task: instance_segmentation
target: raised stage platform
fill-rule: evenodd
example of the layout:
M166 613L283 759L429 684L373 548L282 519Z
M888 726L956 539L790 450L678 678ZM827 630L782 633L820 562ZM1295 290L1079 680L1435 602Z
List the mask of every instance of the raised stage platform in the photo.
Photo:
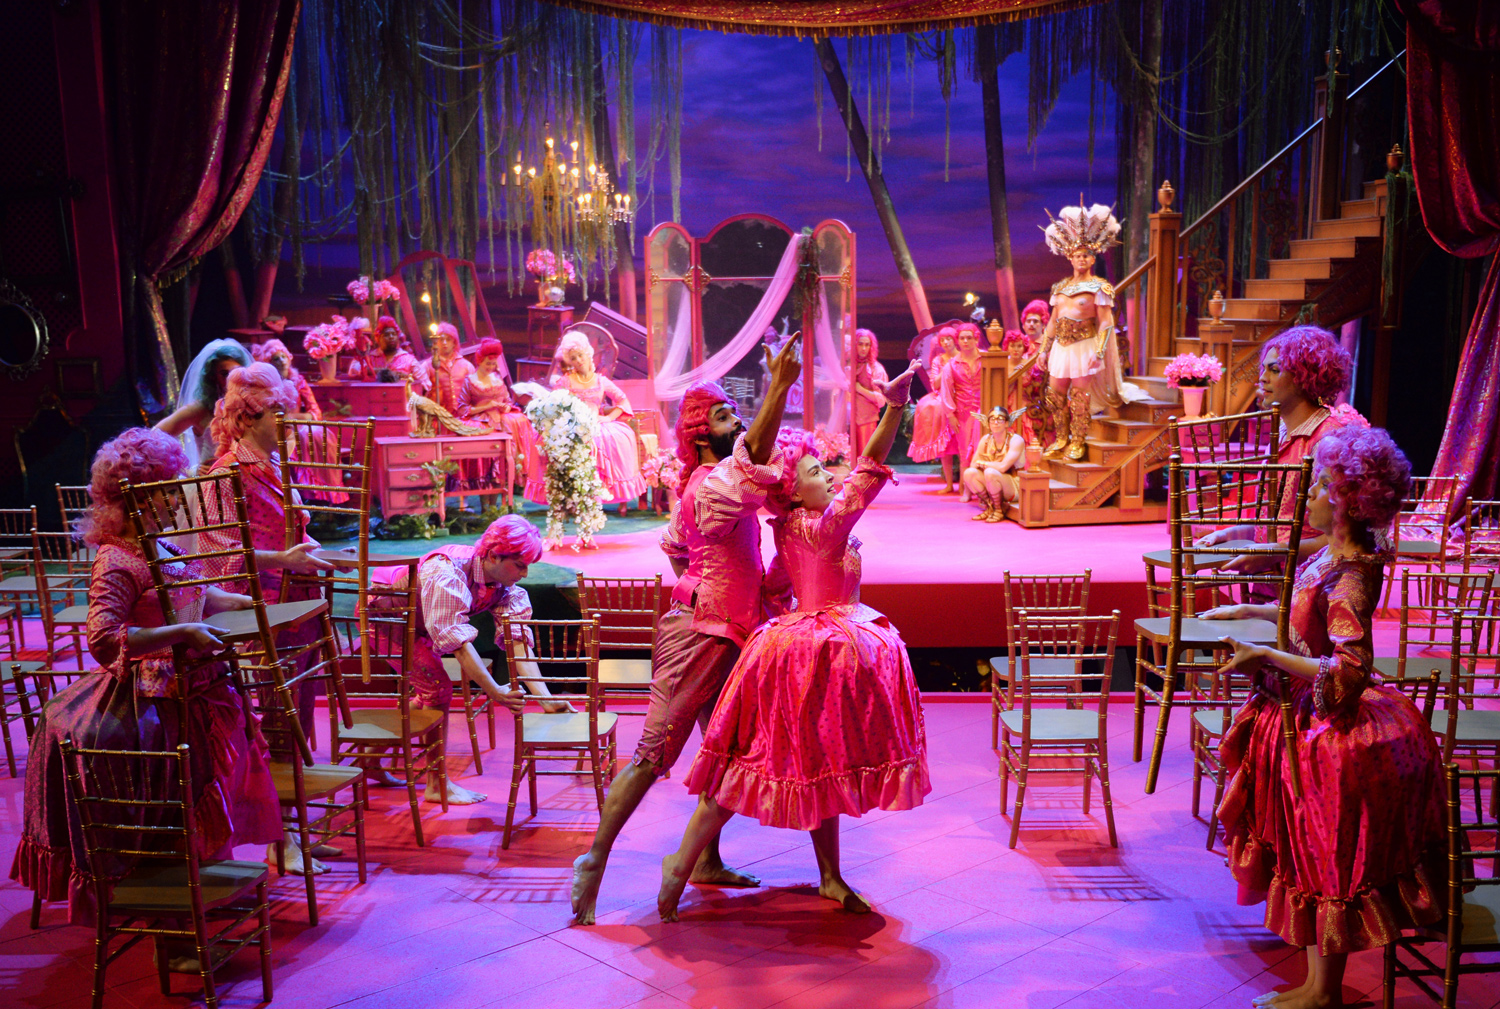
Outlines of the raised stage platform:
M1004 644L1004 573L1060 573L1093 569L1090 609L1095 612L1119 608L1123 626L1146 613L1142 553L1168 547L1166 523L1132 524L1026 529L1012 522L986 523L971 521L979 507L937 493L940 478L923 474L899 474L900 484L887 487L856 527L863 560L863 601L887 615L911 647L985 647ZM676 582L659 547L660 527L613 535L607 525L595 549L576 552L567 546L547 553L543 560L600 576L640 576L663 572L665 584ZM761 543L768 561L775 551L768 528ZM372 543L372 552L398 549L396 543Z

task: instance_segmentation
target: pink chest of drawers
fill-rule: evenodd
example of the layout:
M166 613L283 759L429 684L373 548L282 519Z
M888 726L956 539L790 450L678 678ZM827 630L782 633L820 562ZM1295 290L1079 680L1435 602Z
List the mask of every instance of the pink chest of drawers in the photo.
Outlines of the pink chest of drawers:
M446 498L451 495L501 495L507 506L512 504L515 467L515 446L509 434L501 432L487 435L426 438L377 436L375 440L375 489L381 503L382 513L387 519L402 514L419 514L436 511L441 521L446 522ZM425 466L450 459L459 463L458 486L448 490L434 486L433 475ZM491 463L496 473L491 481Z

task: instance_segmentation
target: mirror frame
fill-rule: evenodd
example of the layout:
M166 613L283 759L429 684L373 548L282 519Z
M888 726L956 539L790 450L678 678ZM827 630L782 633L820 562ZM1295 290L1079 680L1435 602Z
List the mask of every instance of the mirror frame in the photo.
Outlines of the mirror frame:
M20 309L31 321L37 337L37 347L31 358L23 362L13 363L0 359L0 371L13 381L21 381L38 371L50 348L50 341L46 319L24 293L7 280L0 278L0 306L10 306Z

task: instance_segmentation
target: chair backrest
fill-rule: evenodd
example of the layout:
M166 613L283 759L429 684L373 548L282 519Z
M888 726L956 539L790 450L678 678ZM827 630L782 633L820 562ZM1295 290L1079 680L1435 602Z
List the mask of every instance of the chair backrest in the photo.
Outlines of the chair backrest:
M132 751L75 747L70 737L61 743L62 760L70 792L76 805L100 913L107 907L110 884L141 858L185 862L196 911L201 914L197 844L193 841L197 833L190 745L183 743L173 751Z
M32 529L32 544L33 569L44 619L48 619L58 608L75 605L86 599L88 569L74 555L79 542L73 533Z
M1392 539L1400 555L1402 541L1424 541L1438 544L1438 553L1435 562L1442 562L1445 557L1450 525L1449 517L1453 512L1452 504L1458 489L1458 476L1413 476L1406 496L1395 518Z
M654 654L661 601L662 576L628 578L620 577L591 577L580 572L577 576L580 612L584 618L598 618L598 648L642 653L648 657Z
M1500 844L1493 815L1487 817L1484 803L1476 797L1493 794L1500 781L1500 770L1470 770L1453 762L1444 765L1448 880L1447 925L1446 941L1455 962L1463 943L1464 902L1466 898L1478 902L1482 900L1480 889L1492 889L1500 884ZM1489 860L1492 866L1490 876L1480 876L1476 867L1481 860ZM1466 795L1474 801L1465 802Z
M285 522L285 545L288 549L303 541L301 523L318 514L353 520L356 524L356 565L352 574L341 572L320 576L322 583L354 585L359 591L356 614L367 613L370 568L369 543L375 421L289 421L282 412L277 413L277 439L280 456ZM369 679L368 650L360 649L362 679ZM291 574L282 582L286 586L304 579ZM341 483L338 493L330 494L330 484Z
M35 505L26 508L14 509L0 509L0 547L31 547L31 530L39 527Z
M596 730L601 698L598 675L598 620L592 617L580 620L517 620L503 613L500 619L511 685L515 688L533 683L584 689L582 696L567 698L585 703L591 731ZM522 718L516 718L518 740L522 729ZM536 698L524 692L525 703L532 703Z
M1463 570L1467 572L1475 569L1500 567L1500 500L1470 498L1465 505L1463 522Z
M1191 418L1170 418L1170 443L1184 460L1196 463L1242 463L1275 462L1279 446L1279 413L1273 409L1222 416Z
M62 525L65 530L73 530L91 503L90 487L84 486L57 484L56 488Z
M1091 581L1091 569L1085 569L1082 573L1041 575L1015 574L1008 569L1004 573L1004 605L1008 648L1013 669L1020 649L1019 611L1024 608L1036 616L1082 616L1086 614Z
M394 701L409 708L412 693L409 675L415 644L418 582L413 565L405 588L375 584L365 594L365 605L371 606L370 612L362 614L359 609L361 591L357 585L329 578L324 579L325 594L335 615L332 620L339 638L340 653L347 657L339 660L344 690L351 701ZM364 677L367 662L370 678Z
M1496 570L1492 568L1464 572L1416 571L1403 567L1401 571L1401 594L1397 664L1397 685L1405 680L1415 632L1426 631L1427 642L1436 641L1441 633L1444 640L1449 640L1455 611L1491 612ZM1431 666L1426 660L1416 659L1411 673L1423 680Z
M1183 616L1193 612L1196 593L1205 589L1217 599L1246 598L1258 587L1272 594L1278 603L1278 648L1288 648L1290 606L1311 480L1312 458L1296 463L1188 463L1175 453L1169 460L1168 477L1171 553L1171 638L1179 641ZM1231 543L1207 547L1193 544L1196 532L1232 526L1249 526L1257 539L1253 548ZM1217 559L1228 560L1248 553L1256 555L1261 569L1222 571Z
M1021 638L1019 683L1023 720L1029 719L1034 701L1095 702L1102 716L1108 703L1120 612L1114 609L1109 615L1061 614L1033 611L1023 608L1018 611L1018 625ZM1032 675L1031 668L1033 659L1041 656L1072 659L1072 674ZM1097 690L1085 690L1085 680L1095 678L1100 682Z
M1500 699L1500 680L1497 676L1497 664L1500 660L1500 615L1463 610L1452 610L1449 618L1459 624L1451 636L1458 646L1451 650L1449 694L1458 707L1473 708L1476 702ZM1480 680L1490 680L1490 688L1481 688ZM1449 718L1449 736L1453 735L1453 719Z

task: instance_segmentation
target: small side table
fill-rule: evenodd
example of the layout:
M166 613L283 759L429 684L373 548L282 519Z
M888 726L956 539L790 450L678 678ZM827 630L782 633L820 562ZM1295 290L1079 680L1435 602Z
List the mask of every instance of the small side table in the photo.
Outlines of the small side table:
M574 308L569 306L532 305L527 308L528 325L527 332L528 357L549 359L563 334L574 322Z

